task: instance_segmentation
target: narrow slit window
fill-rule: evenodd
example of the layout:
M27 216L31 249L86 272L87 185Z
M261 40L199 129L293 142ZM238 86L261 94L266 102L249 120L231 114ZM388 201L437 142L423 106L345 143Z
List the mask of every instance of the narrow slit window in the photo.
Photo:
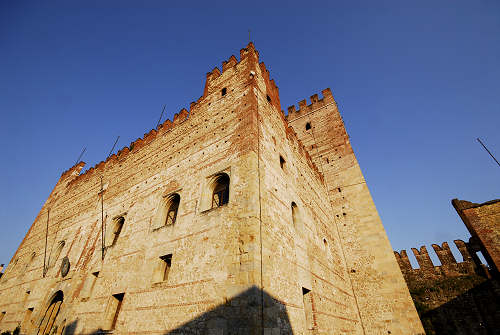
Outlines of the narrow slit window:
M298 221L299 221L298 212L298 208L295 202L293 202L291 203L292 221L294 226L297 227Z
M124 297L124 293L118 293L120 294L116 294L112 295L109 301L106 316L104 328L103 330L114 330L116 326L118 319L119 314L121 309Z
M267 101L270 102L271 102L271 99L269 95L266 95Z
M303 287L302 290L303 298L304 310L306 325L306 329L307 333L305 334L312 334L312 332L311 332L314 328L312 301L312 297L311 290L307 289Z
M307 122L305 127L306 131L311 129L311 124L308 122Z
M99 272L93 272L90 279L90 285L88 293L88 297L90 297L91 296L97 281L98 280Z
M31 291L29 289L27 292L26 290L24 301L25 303L27 301L30 295Z
M115 245L122 230L125 220L123 217L119 217L119 218L114 219L113 231L112 240L112 245Z
M225 96L227 92L227 88L223 88L221 91L221 95L224 96Z
M21 328L26 331L29 328L31 319L32 318L32 314L34 310L34 308L28 308L25 313L25 315L22 323Z
M53 258L51 255L49 258L48 264L48 268L52 268L55 264L61 253L65 245L65 241L60 241L57 246L57 248L55 252Z
M284 170L286 162L284 158L280 155L280 165L281 169L282 169Z
M163 281L167 281L171 267L172 263L172 254L167 254L169 255L161 256L160 258L162 263L161 270L161 280Z
M167 212L165 225L172 225L176 222L178 210L180 202L180 197L178 194L174 194L169 197L169 200L167 205L168 209Z
M212 208L220 207L227 204L229 200L229 184L230 180L228 174L222 174L216 177L216 178L212 196Z
M2 320L5 316L6 314L6 312L5 311L3 312L1 312L0 315L0 324Z

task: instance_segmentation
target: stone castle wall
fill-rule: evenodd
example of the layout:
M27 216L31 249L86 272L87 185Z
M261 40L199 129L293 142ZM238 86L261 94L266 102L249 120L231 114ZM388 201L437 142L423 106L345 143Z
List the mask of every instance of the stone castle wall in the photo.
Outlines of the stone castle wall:
M348 280L353 284L353 295L358 308L364 329L366 333L379 333L406 334L423 332L422 328L404 280L392 253L392 249L356 158L342 119L331 92L328 88L322 92L322 100L316 94L312 96L310 105L304 100L299 102L300 109L296 110L295 106L289 107L287 119L301 141L307 149L315 164L323 175L340 240L348 271Z
M434 244L432 246L442 265L437 266L433 264L425 246L412 249L420 268L413 268L408 258L406 251L394 252L420 316L427 335L441 334L478 335L497 334L500 324L500 286L498 280L490 275L488 268L482 264L476 254L477 247L473 244L459 240L453 241L464 259L458 263L450 249L448 243L444 242L440 245Z
M318 162L317 150L296 129L297 122L287 121L281 110L278 89L252 44L240 51L240 62L233 56L208 74L202 97L164 123L83 174L83 162L63 173L0 280L0 330L11 330L19 325L24 333L35 334L42 328L58 334L92 334L112 332L116 334L338 334L421 333L422 329L392 253L385 250L389 245L335 106L335 115L317 113L324 135L316 145L346 154L344 160L331 159L335 170L328 170ZM220 172L229 176L229 201L225 206L211 208L211 186ZM173 193L181 197L175 225L162 224L162 211ZM382 241L383 247L362 237L365 228ZM335 105L328 89L317 103ZM166 258L171 260L166 281L162 277ZM341 193L349 202L338 199L334 192ZM63 272L69 260L69 271L65 276ZM328 148L328 137L335 146ZM366 249L357 250L365 242Z
M452 204L472 236L467 243L458 239L454 241L464 260L458 263L451 252L447 242L443 242L441 246L434 244L432 246L442 265L436 267L431 260L425 246L412 250L420 267L415 269L411 266L406 251L395 252L396 258L404 276L426 331L427 335L449 333L462 335L491 334L498 334L500 327L500 284L498 280L498 256L500 229L500 203L498 199L479 204L461 200L453 199ZM476 253L482 253L488 265L483 264Z

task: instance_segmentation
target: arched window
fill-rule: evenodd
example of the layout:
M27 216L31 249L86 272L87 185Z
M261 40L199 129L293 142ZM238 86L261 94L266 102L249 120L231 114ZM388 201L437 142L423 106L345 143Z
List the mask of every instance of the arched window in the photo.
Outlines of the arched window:
M307 122L305 127L306 131L311 129L311 124L308 122Z
M52 268L55 264L61 253L65 245L65 241L60 241L58 244L53 256L50 257L48 264L48 268Z
M212 194L212 203L211 207L213 208L222 206L228 203L229 199L229 186L230 180L229 176L225 173L221 173L215 177L212 186L213 191Z
M175 193L168 197L166 205L166 214L165 225L171 225L175 224L177 216L179 206L180 202L180 198L179 194Z
M181 198L178 193L172 193L167 195L163 195L160 199L157 208L156 213L152 221L152 227L154 230L159 229L166 226L170 226L174 225L177 221L178 212Z
M44 314L38 329L37 335L46 335L51 334L56 328L56 320L59 313L64 296L62 291L57 291L51 300L49 305Z
M291 204L292 220L294 227L297 227L297 225L299 221L299 215L297 206L295 202L292 202Z

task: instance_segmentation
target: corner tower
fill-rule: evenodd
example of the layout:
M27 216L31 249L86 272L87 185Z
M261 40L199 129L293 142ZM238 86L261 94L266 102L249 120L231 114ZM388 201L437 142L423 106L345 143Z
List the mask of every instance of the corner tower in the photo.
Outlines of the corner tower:
M325 89L321 100L317 94L310 97L312 103L308 105L305 99L299 102L299 111L293 106L288 108L287 122L295 131L317 167L324 177L325 185L334 214L334 221L339 233L349 275L365 334L417 334L424 333L421 324L403 277L393 254L392 249L355 155L336 103L330 89Z

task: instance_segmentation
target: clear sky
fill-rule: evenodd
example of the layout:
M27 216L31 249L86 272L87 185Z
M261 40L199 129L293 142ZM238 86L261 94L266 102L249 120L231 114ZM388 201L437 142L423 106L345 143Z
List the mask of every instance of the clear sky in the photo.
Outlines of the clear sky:
M173 1L110 1L0 1L0 139L3 144L0 159L0 263L8 263L61 174L74 164L83 147L88 148L83 159L89 168L105 158L119 134L119 149L154 128L165 103L168 118L202 95L206 73L233 54L239 57L239 49L248 44L248 28L261 57L279 87L283 109L330 86L340 108L355 151L394 249L399 250L458 238L467 239L469 235L449 201L455 197L476 202L499 198L500 169L475 140L479 136L500 159L500 2L495 0L473 1L288 1L280 3L269 1L185 1L185 6L172 6Z

